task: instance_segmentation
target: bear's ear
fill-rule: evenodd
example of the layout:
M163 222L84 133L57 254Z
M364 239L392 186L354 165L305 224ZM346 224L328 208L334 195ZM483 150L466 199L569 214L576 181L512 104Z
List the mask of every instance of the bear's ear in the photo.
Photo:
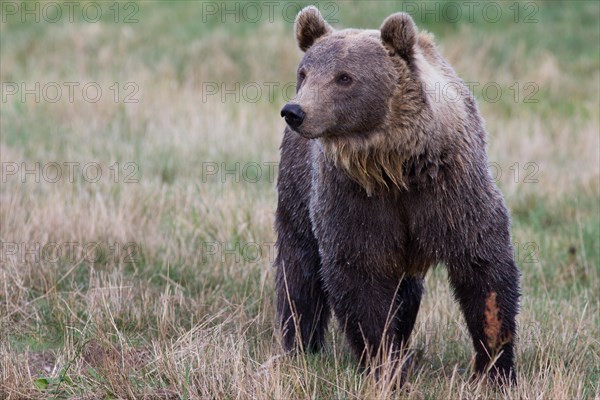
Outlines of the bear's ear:
M324 19L317 8L313 6L308 6L301 10L298 14L295 20L295 32L299 48L304 52L312 46L318 38L325 36L333 32L332 28Z
M380 29L382 42L396 51L396 53L408 60L414 55L414 49L417 39L417 29L413 20L409 14L400 12L392 15L385 19Z

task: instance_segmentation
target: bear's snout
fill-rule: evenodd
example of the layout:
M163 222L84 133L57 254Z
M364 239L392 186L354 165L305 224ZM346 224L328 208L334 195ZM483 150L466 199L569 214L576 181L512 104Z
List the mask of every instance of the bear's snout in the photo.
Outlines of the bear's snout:
M281 115L285 120L288 125L293 129L298 128L302 123L306 114L299 105L295 104L286 104L281 111Z

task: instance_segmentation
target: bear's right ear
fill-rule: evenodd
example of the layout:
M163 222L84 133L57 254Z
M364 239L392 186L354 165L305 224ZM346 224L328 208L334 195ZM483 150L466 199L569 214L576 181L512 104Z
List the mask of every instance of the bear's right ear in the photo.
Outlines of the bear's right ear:
M333 29L324 19L317 8L313 6L307 6L299 12L295 20L295 32L299 48L304 52L312 46L318 38L331 34Z
M380 29L382 41L402 57L407 60L411 59L414 53L414 49L417 39L417 29L413 20L409 14L400 12L387 17L384 21Z

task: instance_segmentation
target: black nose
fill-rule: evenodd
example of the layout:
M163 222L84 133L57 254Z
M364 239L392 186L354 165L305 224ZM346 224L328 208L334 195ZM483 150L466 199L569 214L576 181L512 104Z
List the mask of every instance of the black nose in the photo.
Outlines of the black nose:
M302 123L305 117L305 113L299 105L295 104L286 104L281 111L281 116L284 117L286 122L290 127L295 128L299 127Z

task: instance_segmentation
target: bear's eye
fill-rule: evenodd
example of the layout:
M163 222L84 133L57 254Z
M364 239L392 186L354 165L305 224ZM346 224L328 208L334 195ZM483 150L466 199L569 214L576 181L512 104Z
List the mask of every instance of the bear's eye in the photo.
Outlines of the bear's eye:
M301 87L306 76L306 74L304 70L302 70L298 72L297 77L297 85L296 90L299 90L300 86Z
M352 83L352 79L348 74L344 73L338 76L336 80L337 82L338 83L342 85L348 85Z

